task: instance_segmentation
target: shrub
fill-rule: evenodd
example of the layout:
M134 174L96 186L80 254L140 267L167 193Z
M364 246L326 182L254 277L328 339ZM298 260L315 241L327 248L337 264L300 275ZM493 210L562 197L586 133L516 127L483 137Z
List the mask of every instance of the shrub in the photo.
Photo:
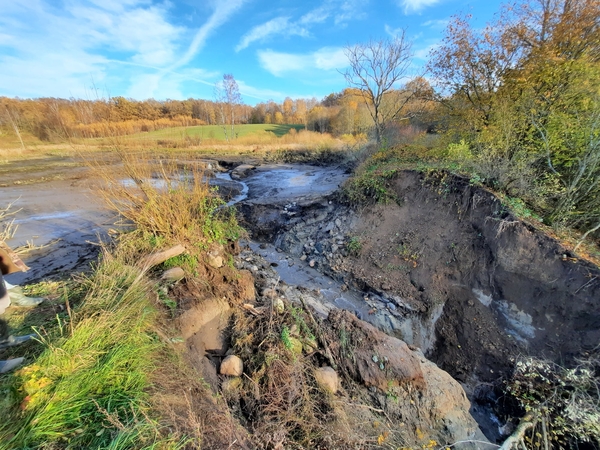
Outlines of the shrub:
M600 399L598 395L600 391L600 355L597 350L592 356L579 360L576 368L568 369L548 361L534 358L523 358L517 361L512 379L508 383L507 389L514 396L536 424L530 432L527 438L532 448L540 448L544 439L546 444L551 443L553 448L571 447L580 442L588 442L600 446Z

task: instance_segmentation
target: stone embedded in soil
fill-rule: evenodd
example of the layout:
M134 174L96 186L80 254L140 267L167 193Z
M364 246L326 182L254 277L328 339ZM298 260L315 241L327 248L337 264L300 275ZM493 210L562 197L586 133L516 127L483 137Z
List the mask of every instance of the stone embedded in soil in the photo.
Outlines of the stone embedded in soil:
M337 374L333 368L326 366L327 367L322 367L315 370L315 379L318 385L325 390L335 394L339 389L339 379Z
M283 313L285 309L285 305L282 299L280 298L277 298L273 299L273 308L278 314L282 314Z
M249 176L250 172L257 168L256 167L252 165L246 164L242 164L233 169L230 175L232 179L237 180L245 178Z
M262 292L262 296L269 299L273 299L277 297L277 293L275 289L269 288L265 288Z
M181 280L185 277L185 273L183 269L179 267L174 267L163 272L161 279L165 281L172 282L180 281Z
M220 373L223 375L238 377L242 375L243 371L243 362L238 356L234 355L228 355L222 362L220 368Z
M207 262L209 266L213 267L214 268L221 268L224 264L224 262L222 256L218 255L216 255L208 254Z
M352 350L353 358L349 359L344 357L347 350L338 339L331 344L332 351L340 353L340 360L348 372L361 381L368 387L373 386L385 392L390 386L396 386L400 383L408 382L416 386L422 386L424 382L419 359L408 347L406 343L394 337L387 335L370 324L359 319L353 314L348 311L335 309L329 313L328 321L338 334L342 330L346 333L368 336L368 339L363 339L360 344L354 344ZM378 363L373 362L373 355L377 355L378 360L387 361L385 365L386 370L382 371Z

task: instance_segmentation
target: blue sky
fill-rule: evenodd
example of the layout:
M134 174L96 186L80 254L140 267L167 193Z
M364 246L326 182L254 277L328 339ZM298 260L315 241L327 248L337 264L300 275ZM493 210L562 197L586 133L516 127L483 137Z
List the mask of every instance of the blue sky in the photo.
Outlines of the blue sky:
M140 100L150 98L162 99L213 98L214 84L226 73L234 74L246 103L253 104L270 99L281 101L285 96L321 98L346 86L338 70L344 70L347 63L343 50L345 45L392 36L399 28L405 28L414 53L413 70L415 75L425 62L428 51L441 41L447 20L456 13L472 14L474 26L483 26L500 8L500 0L194 0L0 0L0 96L28 98L51 97L96 99L111 96L123 96Z

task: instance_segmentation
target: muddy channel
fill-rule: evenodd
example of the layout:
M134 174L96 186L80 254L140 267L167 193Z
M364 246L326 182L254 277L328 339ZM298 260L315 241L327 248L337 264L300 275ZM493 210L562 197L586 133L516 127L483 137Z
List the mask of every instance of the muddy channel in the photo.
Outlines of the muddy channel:
M393 205L375 205L356 212L339 201L339 188L350 175L346 168L282 164L254 166L222 163L210 179L231 205L235 205L250 235L237 266L252 271L259 285L261 277L280 287L297 286L309 294L310 304L323 316L333 308L345 309L422 352L463 384L474 406L472 412L489 439L498 439L503 424L493 411L499 402L494 393L495 382L509 375L515 356L524 353L563 361L600 343L600 273L596 267L575 258L554 241L510 215L492 195L458 179L428 180L413 172L404 173L393 185L400 201ZM78 271L98 255L99 241L108 239L109 229L119 227L118 218L95 197L92 182L78 169L65 179L26 184L7 183L1 187L3 203L12 203L17 231L8 244L14 247L30 244L41 247L25 255L30 272L9 276L8 282L21 284Z

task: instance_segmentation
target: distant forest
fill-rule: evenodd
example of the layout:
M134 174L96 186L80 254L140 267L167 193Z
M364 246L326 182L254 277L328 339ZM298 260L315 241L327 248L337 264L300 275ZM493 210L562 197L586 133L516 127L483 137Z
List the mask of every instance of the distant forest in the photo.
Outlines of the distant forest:
M160 101L152 99L141 101L120 97L92 100L49 98L25 99L0 97L0 126L10 133L16 128L22 132L28 132L43 141L63 140L68 137L85 138L97 138L109 135L124 135L182 126L219 125L223 123L220 113L225 106L221 102L201 99L173 100ZM338 135L367 133L372 127L372 120L359 92L354 89L346 89L339 93L333 93L321 100L287 98L281 103L269 101L252 106L244 104L226 105L228 109L233 109L235 124L303 124L307 130ZM423 104L412 103L413 109L422 109Z

